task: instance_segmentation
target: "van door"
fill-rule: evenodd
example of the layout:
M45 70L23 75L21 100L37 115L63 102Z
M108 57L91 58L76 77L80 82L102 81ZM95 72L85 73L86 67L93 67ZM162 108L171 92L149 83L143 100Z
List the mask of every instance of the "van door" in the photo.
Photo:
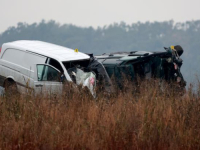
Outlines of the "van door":
M62 87L63 85L61 81L61 74L59 70L52 66L45 64L37 64L36 66L35 64L34 79L35 79L34 83L34 87L36 94L41 94L39 93L48 94L61 94L62 92Z

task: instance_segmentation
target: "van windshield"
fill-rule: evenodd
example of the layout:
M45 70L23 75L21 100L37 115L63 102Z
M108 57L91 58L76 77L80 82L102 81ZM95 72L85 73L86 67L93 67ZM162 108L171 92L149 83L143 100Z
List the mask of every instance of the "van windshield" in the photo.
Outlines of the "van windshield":
M85 68L87 68L90 62L90 59L85 59L87 60L83 60L71 61L63 62L63 64L65 67L68 73L73 81L74 82L76 83L76 78L75 74L77 70L77 68L82 69L80 70L85 70Z
M63 62L64 67L65 65L66 70L67 70L74 67L81 68L85 68L89 65L90 61L90 59L85 59L87 60L81 60L73 61L69 61Z

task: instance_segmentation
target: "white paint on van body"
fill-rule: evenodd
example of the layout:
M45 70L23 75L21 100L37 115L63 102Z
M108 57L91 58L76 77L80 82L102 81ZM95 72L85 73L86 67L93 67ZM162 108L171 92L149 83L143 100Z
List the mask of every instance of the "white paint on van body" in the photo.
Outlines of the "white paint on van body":
M83 53L79 52L78 53L71 49L53 44L39 41L27 41L23 40L25 41L17 41L3 44L2 49L2 51L0 55L2 58L2 55L4 55L5 50L9 48L22 50L25 51L29 51L31 52L40 54L48 57L53 58L60 61L69 61L76 60L89 59L89 56Z
M62 62L65 61L82 60L91 58L89 56L83 53L79 52L74 52L74 50L60 46L44 42L38 41L16 41L14 42L6 43L2 45L2 49L0 55L0 76L2 76L6 78L10 77L11 78L17 83L18 88L22 91L26 90L27 89L23 86L28 86L28 87L36 90L37 91L41 91L41 86L44 91L53 91L53 92L62 90L62 83L60 82L38 81L36 65L39 64L45 64L46 66L45 62L47 58L51 58L57 60L60 64L64 71L65 76L68 81L72 81L67 71ZM57 69L55 68L51 66L52 68Z

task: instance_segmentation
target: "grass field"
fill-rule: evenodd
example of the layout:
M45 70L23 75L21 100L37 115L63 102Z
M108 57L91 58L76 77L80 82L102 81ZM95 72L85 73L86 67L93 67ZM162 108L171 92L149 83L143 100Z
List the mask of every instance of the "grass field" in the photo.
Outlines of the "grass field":
M38 96L19 95L7 96L0 98L0 149L42 149L46 150L57 149L92 149L90 150L116 149L200 149L200 100L198 92L195 95L190 87L184 96L181 96L169 87L165 87L165 91L161 92L158 85L154 83L148 84L143 82L136 93L133 88L128 86L122 91L118 91L117 94L109 96L102 92L98 94L98 98L94 99L86 92L78 92L66 86L63 96L59 97L52 96L48 98L45 94Z

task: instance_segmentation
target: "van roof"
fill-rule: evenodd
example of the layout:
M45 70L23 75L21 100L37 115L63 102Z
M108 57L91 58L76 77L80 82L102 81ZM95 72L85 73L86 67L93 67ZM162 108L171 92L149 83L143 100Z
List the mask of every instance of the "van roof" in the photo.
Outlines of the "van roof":
M26 40L22 40L20 41L16 41L8 43L3 44L2 49L2 54L6 49L11 48L16 49L33 52L36 53L52 58L56 59L60 61L81 60L79 59L87 59L91 58L89 56L85 54L80 52L76 52L73 50L69 48L64 47L57 45L45 42L39 41L32 41Z

